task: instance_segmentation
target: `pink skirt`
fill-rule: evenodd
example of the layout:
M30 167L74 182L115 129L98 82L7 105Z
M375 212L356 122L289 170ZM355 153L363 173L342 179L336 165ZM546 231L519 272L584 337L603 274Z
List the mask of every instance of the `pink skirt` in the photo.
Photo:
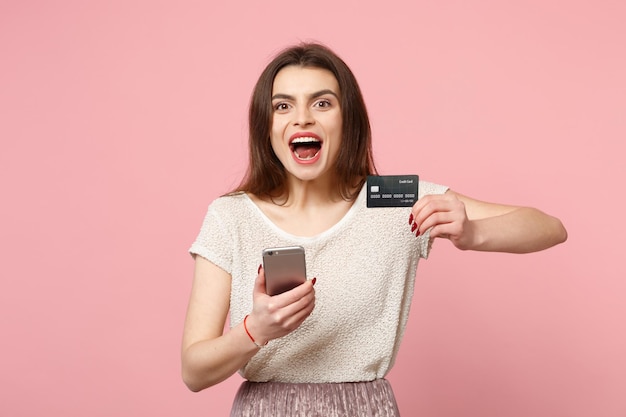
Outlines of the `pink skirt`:
M246 381L241 384L234 401L230 417L295 417L299 416L318 417L399 417L398 407L391 386L387 380L379 379L369 382L339 383L308 383L296 384L292 383L270 382L258 383Z

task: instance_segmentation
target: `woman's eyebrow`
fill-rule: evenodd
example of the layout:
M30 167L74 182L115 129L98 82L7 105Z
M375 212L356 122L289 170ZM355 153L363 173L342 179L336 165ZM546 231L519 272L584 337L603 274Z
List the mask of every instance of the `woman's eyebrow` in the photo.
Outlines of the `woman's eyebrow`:
M309 98L312 99L328 94L332 95L338 99L339 99L338 95L333 91L330 89L324 89L313 93L309 95ZM280 93L278 93L273 95L271 99L273 100L278 99L283 99L292 100L296 99L292 96L287 94Z
M333 91L330 89L324 89L312 94L311 94L310 98L315 98L328 94L332 95L338 99L339 99L338 95Z

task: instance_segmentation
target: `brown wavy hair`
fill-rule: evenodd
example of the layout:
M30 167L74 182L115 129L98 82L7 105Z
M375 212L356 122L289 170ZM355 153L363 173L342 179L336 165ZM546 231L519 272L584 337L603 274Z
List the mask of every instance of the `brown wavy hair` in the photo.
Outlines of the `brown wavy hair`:
M274 79L280 70L288 66L296 66L325 69L333 73L338 82L340 93L340 104L342 116L342 144L334 167L338 183L338 189L343 198L350 201L355 199L368 176L377 173L373 159L371 129L365 103L359 86L351 70L343 60L326 46L318 43L302 43L287 48L278 53L261 74L253 90L249 108L249 164L245 175L239 186L232 192L250 192L259 196L277 197L286 193L286 170L273 151L270 139L270 134L273 112L271 100Z

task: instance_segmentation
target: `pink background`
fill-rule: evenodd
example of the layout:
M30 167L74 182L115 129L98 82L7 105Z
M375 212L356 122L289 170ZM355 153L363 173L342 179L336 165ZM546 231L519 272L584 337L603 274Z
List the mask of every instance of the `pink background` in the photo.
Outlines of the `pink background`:
M222 416L228 413L240 376L195 395L180 380L179 345L193 265L187 252L210 201L240 180L246 161L246 113L251 87L271 55L285 45L314 38L331 46L349 63L359 80L370 110L378 167L385 174L414 173L480 199L536 206L561 218L571 235L567 243L545 252L523 256L460 252L444 241L436 242L431 258L421 264L410 322L396 366L390 375L403 416L471 417L626 416L626 334L623 183L625 179L623 143L626 136L626 8L623 1L335 1L298 2L100 1L2 1L0 5L0 277L0 416Z

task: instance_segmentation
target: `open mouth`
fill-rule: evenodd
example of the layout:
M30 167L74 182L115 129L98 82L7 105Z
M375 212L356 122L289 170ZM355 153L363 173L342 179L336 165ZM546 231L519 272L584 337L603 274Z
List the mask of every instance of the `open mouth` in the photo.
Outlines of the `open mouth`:
M311 137L297 137L290 143L290 147L295 156L300 160L305 161L310 160L316 157L320 150L322 145L321 141L315 138Z

